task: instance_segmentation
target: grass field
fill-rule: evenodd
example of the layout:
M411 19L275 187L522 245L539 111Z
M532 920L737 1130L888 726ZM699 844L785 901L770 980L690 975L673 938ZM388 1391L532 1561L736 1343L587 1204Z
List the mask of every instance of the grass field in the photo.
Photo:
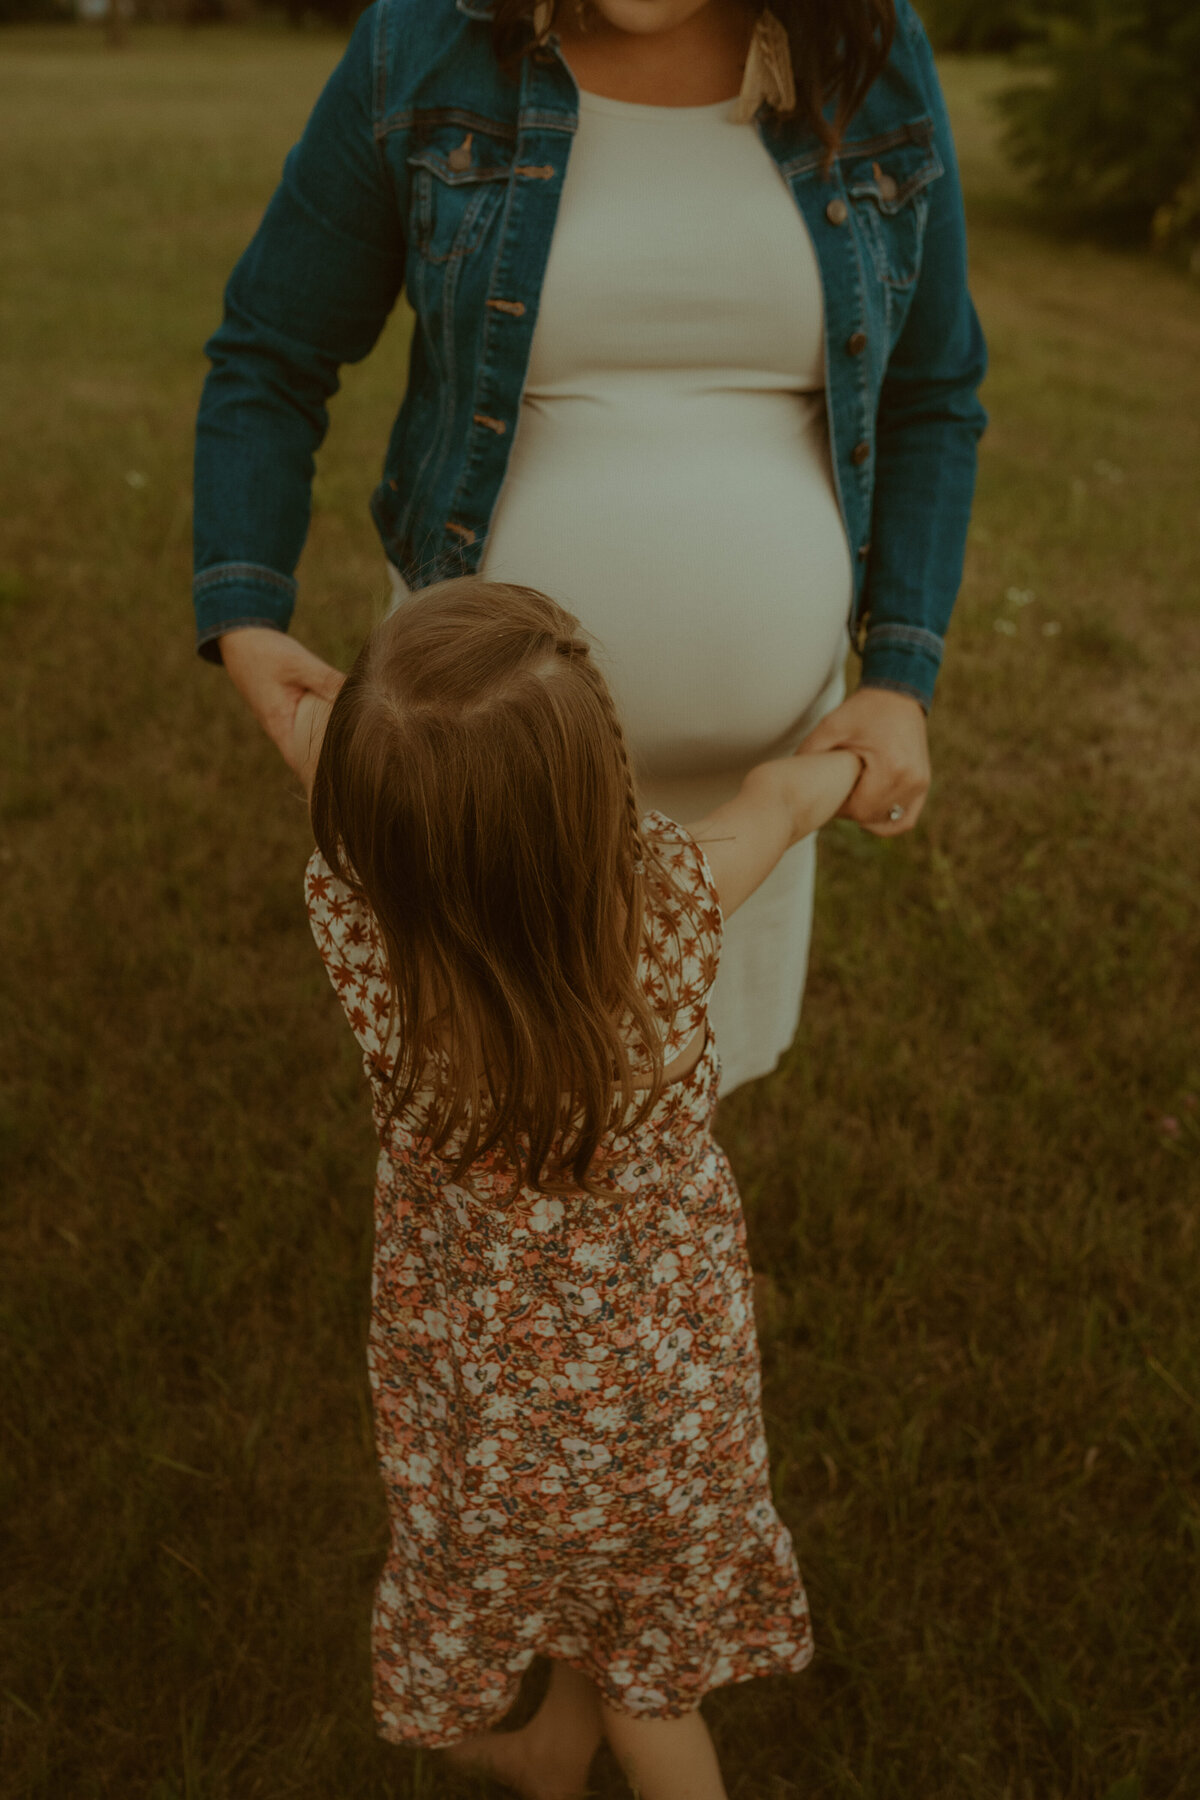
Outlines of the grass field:
M736 1800L1193 1800L1200 1791L1200 1333L1200 1109L1197 718L1200 714L1200 291L1150 259L1057 240L1037 224L996 158L986 99L995 64L945 66L971 203L974 287L992 347L991 412L966 583L931 724L937 785L922 828L894 843L829 830L806 1021L785 1069L724 1104L717 1123L743 1183L756 1266L770 1276L762 1323L777 1501L795 1534L814 1610L819 1656L807 1676L722 1692L708 1706ZM0 684L0 1184L3 1190L4 1601L0 1794L40 1800L412 1800L474 1791L372 1738L368 1699L368 1601L385 1534L363 1365L373 1147L356 1054L309 940L298 885L309 842L302 799L220 673L194 660L188 599L190 426L222 285L339 46L324 35L140 32L120 57L83 32L8 30L0 37ZM321 469L298 628L323 653L345 660L381 600L380 554L364 509L405 369L400 319L367 365L349 372ZM597 1794L624 1792L606 1763Z

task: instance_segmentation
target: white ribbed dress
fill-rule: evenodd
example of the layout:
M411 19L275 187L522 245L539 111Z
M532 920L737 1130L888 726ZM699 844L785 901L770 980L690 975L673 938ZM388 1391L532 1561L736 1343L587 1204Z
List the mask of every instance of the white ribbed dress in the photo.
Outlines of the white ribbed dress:
M569 607L594 637L626 728L645 805L687 824L732 794L752 763L792 747L840 697L852 582L850 558L833 484L825 425L823 304L818 264L803 221L752 125L732 123L729 102L703 107L654 107L583 94L539 309L517 434L481 567L485 577L538 587ZM815 859L812 839L795 847L728 925L709 1013L722 1063L722 1093L773 1068L796 1030L807 964Z

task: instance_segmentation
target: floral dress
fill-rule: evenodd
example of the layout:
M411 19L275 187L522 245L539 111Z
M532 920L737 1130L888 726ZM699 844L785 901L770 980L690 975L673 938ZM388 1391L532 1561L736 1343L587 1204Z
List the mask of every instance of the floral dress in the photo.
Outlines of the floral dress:
M710 1132L720 1068L711 1035L694 1069L666 1087L638 1130L603 1143L596 1169L624 1199L541 1195L515 1186L499 1150L472 1165L472 1194L450 1180L407 1114L386 1121L388 981L371 915L316 852L307 867L306 889L313 934L362 1049L380 1131L369 1357L377 1449L391 1516L390 1550L377 1587L373 1624L375 1714L383 1737L440 1747L496 1723L513 1703L523 1671L538 1653L572 1664L624 1712L662 1718L691 1711L709 1689L762 1674L801 1670L813 1654L808 1609L789 1535L772 1505L744 1224L732 1171ZM720 948L721 913L705 855L683 829L653 811L643 825L676 882L696 901L686 914L648 879L647 939L659 948L673 991L666 993L647 949L641 966L669 1060L703 1024Z

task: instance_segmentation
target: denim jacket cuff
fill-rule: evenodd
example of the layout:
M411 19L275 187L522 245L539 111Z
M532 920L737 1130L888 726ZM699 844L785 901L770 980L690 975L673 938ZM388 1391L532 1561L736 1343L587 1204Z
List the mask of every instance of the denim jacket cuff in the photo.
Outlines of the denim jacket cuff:
M209 568L196 575L193 585L197 627L197 650L206 661L221 662L218 638L225 631L254 626L287 631L294 608L296 589L295 581L266 566L246 563L226 563Z
M925 711L929 712L942 654L942 639L934 633L922 628L898 624L882 623L868 630L863 650L861 685L887 688L905 693L918 700Z

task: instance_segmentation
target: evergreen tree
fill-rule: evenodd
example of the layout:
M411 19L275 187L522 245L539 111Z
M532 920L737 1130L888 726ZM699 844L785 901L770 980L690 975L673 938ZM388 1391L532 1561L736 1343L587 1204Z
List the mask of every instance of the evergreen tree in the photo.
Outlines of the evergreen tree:
M917 9L936 49L957 52L985 52L1008 51L1027 40L1037 29L1036 18L1032 16L1029 0L916 0ZM1062 0L1062 10L1069 10L1072 0Z
M1153 236L1159 243L1179 248L1200 269L1200 7L1195 0L1087 0L1085 16L1066 16L1056 9L1045 16L1037 42L1024 54L1039 72L999 97L1007 122L1005 144L1014 161L1031 172L1036 187L1054 207L1125 236Z

